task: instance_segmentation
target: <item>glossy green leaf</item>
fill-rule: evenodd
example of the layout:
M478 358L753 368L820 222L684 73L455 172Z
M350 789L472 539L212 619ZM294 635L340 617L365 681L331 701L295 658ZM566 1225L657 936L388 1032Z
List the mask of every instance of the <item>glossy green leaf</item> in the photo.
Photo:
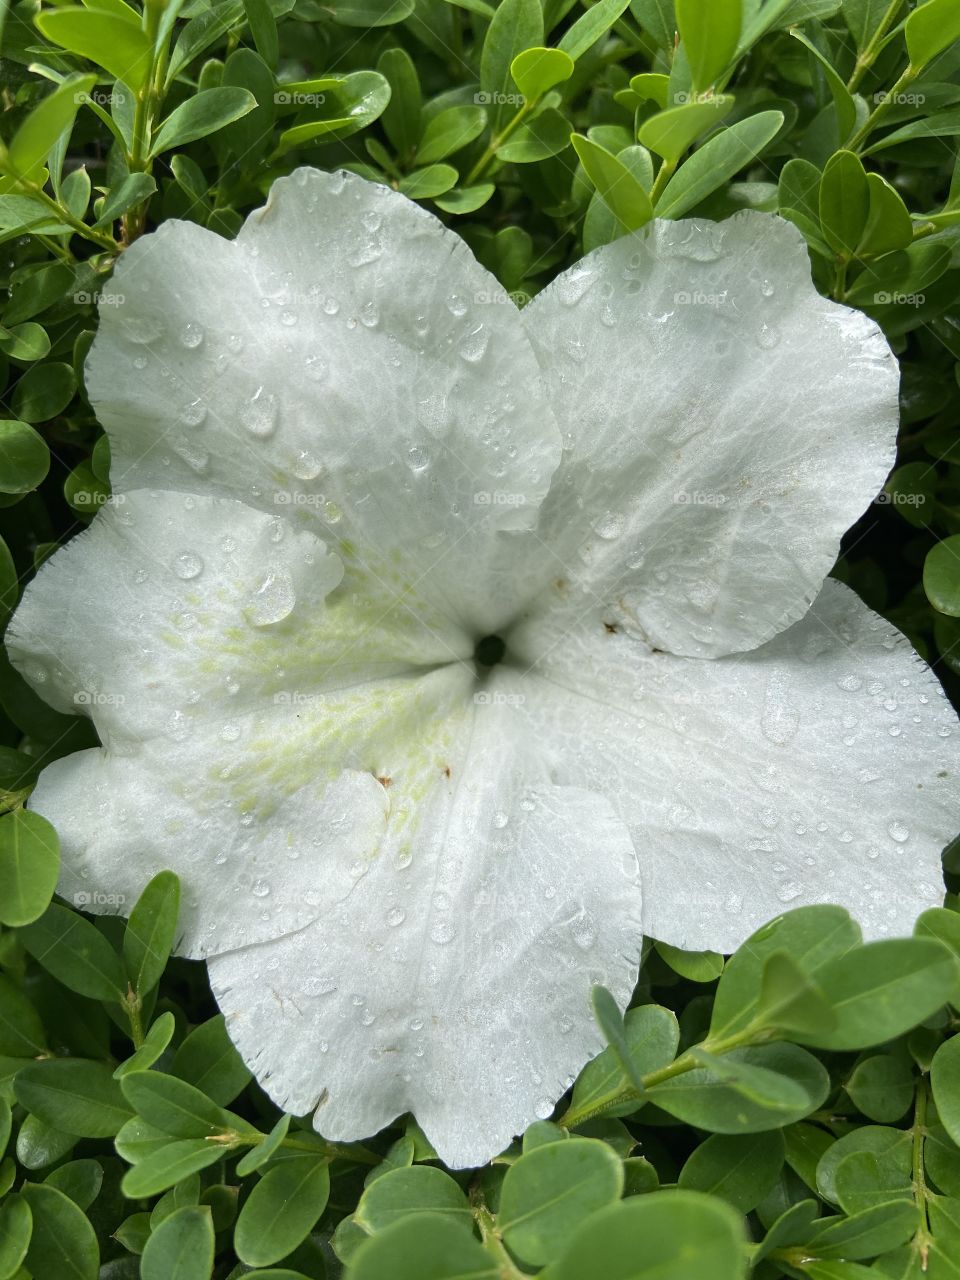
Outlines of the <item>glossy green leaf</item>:
M960 617L960 534L954 534L934 544L927 554L923 569L923 585L928 599L935 609L952 617Z
M140 1274L143 1280L209 1280L213 1272L215 1245L214 1229L209 1209L201 1206L186 1206L176 1210L153 1231L144 1249Z
M498 1224L510 1251L528 1266L546 1265L562 1255L577 1230L593 1213L619 1200L624 1186L623 1162L609 1146L596 1140L575 1137L567 1141L553 1142L526 1152L508 1170L501 1189Z
M142 997L157 985L168 960L175 939L180 899L180 885L177 877L172 871L164 871L155 876L145 887L130 913L123 939L123 953L127 976L134 993Z
M27 422L14 419L2 419L0 423L0 493L16 494L29 492L37 487L46 476L50 465L50 454L45 440Z
M934 1056L930 1071L930 1078L933 1095L940 1121L956 1145L960 1146L960 1036L953 1036L942 1044Z
M251 1079L251 1072L241 1059L227 1032L223 1015L219 1014L194 1028L178 1047L170 1068L171 1074L187 1082L218 1104L225 1106L235 1098Z
M54 903L36 920L22 930L19 936L27 949L44 968L71 990L96 1000L114 1001L124 998L126 983L119 958L103 935L88 921L78 914Z
M0 816L0 922L8 926L23 926L37 920L48 907L58 879L60 863L59 841L55 830L43 817L31 811L20 809Z
M465 1195L457 1183L443 1170L421 1165L393 1170L371 1182L362 1195L354 1216L357 1223L370 1233L380 1231L401 1219L424 1213L442 1213L451 1220L459 1220L469 1229L472 1224L472 1214Z
M65 1058L31 1063L19 1072L15 1081L16 1097L22 1106L48 1124L78 1136L93 1138L113 1137L133 1113L109 1067L103 1063L75 1058Z
M819 205L820 221L826 241L835 252L848 258L854 255L864 235L870 211L870 190L862 163L857 155L842 149L830 157L823 171L819 192Z
M904 33L911 65L917 69L925 66L960 38L960 9L954 0L926 0L910 12L905 23Z
M97 81L95 75L70 75L33 109L17 130L10 142L3 168L8 168L19 177L32 181L37 180L51 151L63 132L71 126L85 96Z
M132 1200L156 1195L174 1186L191 1175L215 1163L229 1153L229 1149L218 1143L209 1142L204 1139L184 1139L168 1141L146 1156L125 1174L122 1184L123 1193Z
M428 121L416 146L416 158L418 166L429 165L444 159L472 143L483 131L487 123L485 110L478 106L455 106L438 113Z
M771 1192L783 1166L785 1151L782 1133L775 1131L744 1135L713 1134L695 1149L682 1168L678 1181L680 1188L703 1192L720 1198L742 1213L749 1213Z
M542 45L544 34L540 0L501 0L487 31L482 48L480 66L480 84L484 104L491 106L494 128L499 129L503 120L516 113L521 103L521 95L514 84L510 70L513 60L524 50Z
M555 86L569 79L574 70L574 59L560 48L535 47L524 50L513 59L510 70L514 82L526 100L533 102Z
M784 120L783 112L768 109L724 129L706 142L684 162L666 185L657 203L656 212L658 217L679 218L692 209L741 170L762 151L780 129Z
M64 362L51 361L35 365L24 373L17 385L12 400L12 408L18 419L26 423L48 422L59 414L68 406L76 391L76 377L72 366Z
M742 0L675 0L676 21L685 48L695 90L703 91L713 86L731 62L739 44L742 21Z
M500 1265L463 1226L437 1214L426 1213L398 1221L361 1244L351 1258L349 1280L427 1280L501 1280L502 1272Z
M860 1112L869 1119L878 1122L891 1122L901 1119L913 1102L914 1090L914 1079L908 1063L902 1058L884 1054L868 1057L859 1063L846 1082L845 1088L849 1096Z
M14 1195L0 1202L0 1277L15 1277L26 1257L30 1242L33 1224L32 1214L27 1200L20 1196Z
M658 112L642 124L638 132L638 140L645 146L671 163L675 163L696 139L716 126L733 107L734 99L729 94L692 102Z
M675 1058L680 1035L676 1017L672 1011L656 1005L648 1005L626 1011L624 1021L624 1033L628 1052L636 1073L643 1075L669 1065ZM598 1106L632 1088L631 1082L613 1048L609 1047L585 1065L574 1087L571 1110L584 1116ZM635 1111L639 1103L635 1099L625 1105L624 1112Z
M720 1201L693 1191L677 1190L628 1199L595 1213L579 1229L569 1247L551 1270L551 1280L583 1280L588 1276L602 1276L604 1280L706 1280L743 1280L746 1255L742 1217Z
M88 59L101 66L135 92L139 91L149 78L152 62L151 42L139 23L105 9L85 8L69 6L44 10L36 19L37 26L45 37L62 48Z
M572 134L571 141L588 176L601 197L617 218L625 232L634 231L652 219L653 213L650 197L646 190L621 161L604 147L582 135Z
M203 90L187 99L162 122L153 137L150 154L155 156L212 134L245 115L257 106L256 97L246 89L232 86L223 86Z
M62 1192L46 1184L25 1183L20 1191L30 1208L33 1219L33 1230L26 1260L27 1270L35 1277L55 1277L59 1280L98 1280L100 1252L94 1229L86 1215Z
M240 1260L252 1266L267 1266L279 1261L299 1245L312 1229L325 1208L330 1190L329 1168L326 1162L309 1157L297 1157L275 1164L256 1185L242 1207L235 1230L234 1245ZM384 1178L375 1183L375 1187L388 1180Z

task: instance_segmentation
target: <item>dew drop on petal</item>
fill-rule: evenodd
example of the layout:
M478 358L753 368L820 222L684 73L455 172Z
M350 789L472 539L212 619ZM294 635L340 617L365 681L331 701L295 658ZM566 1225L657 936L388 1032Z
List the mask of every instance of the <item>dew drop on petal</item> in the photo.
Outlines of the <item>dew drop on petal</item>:
M405 913L402 908L395 906L388 911L386 919L388 924L392 929L402 924L405 918Z
M908 840L910 834L909 829L901 819L895 819L889 825L887 829L890 837L897 843L903 843Z
M277 419L277 407L275 397L266 393L262 385L240 411L240 419L243 426L253 435L263 437L270 435L275 430Z
M594 524L593 529L602 540L612 541L619 537L623 532L625 525L625 520L622 514L607 511Z
M202 571L204 566L202 558L193 551L185 551L178 554L175 558L173 564L174 571L180 579L188 580L198 577Z
M761 325L757 335L757 344L761 349L768 350L772 349L777 346L780 340L779 332L771 326L765 323Z
M459 354L464 361L474 364L481 362L487 350L489 343L489 331L481 324L467 334L459 346Z
M207 416L207 408L201 399L195 399L184 407L180 413L180 420L184 425L192 427L198 427L204 422Z
M180 340L183 346L189 349L195 349L202 343L204 336L204 332L201 326L195 323L187 323L180 332Z
M276 565L264 577L247 599L244 610L245 617L253 626L267 626L283 621L292 611L297 601L293 581L288 571Z
M307 451L300 451L293 465L293 473L299 479L306 481L313 480L321 474L323 467L319 459Z

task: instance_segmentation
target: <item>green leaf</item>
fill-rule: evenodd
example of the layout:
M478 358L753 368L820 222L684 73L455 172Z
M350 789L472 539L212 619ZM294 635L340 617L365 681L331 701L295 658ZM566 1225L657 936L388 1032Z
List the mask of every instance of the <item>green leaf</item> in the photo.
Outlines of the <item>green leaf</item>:
M681 1188L708 1193L725 1201L744 1214L753 1210L773 1189L784 1163L784 1140L779 1130L740 1136L715 1133L695 1149L684 1165L678 1181Z
M182 103L162 122L152 140L150 155L155 156L209 135L247 114L257 106L257 99L246 88L221 86L202 90Z
M19 935L25 947L44 968L71 990L96 1000L119 1001L125 996L126 984L119 958L105 938L91 923L78 914L54 903L36 920L24 928Z
M70 7L43 10L35 19L36 25L44 36L58 46L93 61L126 85L135 93L139 93L148 80L152 66L152 44L139 22L121 16L106 9Z
M497 1260L481 1246L463 1226L437 1214L423 1214L402 1219L362 1243L351 1258L349 1280L440 1280L500 1280L502 1270Z
M480 85L484 102L492 106L493 127L496 132L507 117L514 114L521 104L519 95L513 85L510 68L516 56L526 49L541 46L544 38L543 21L540 0L501 0L486 33L481 53L480 70Z
M866 229L870 208L870 190L862 163L857 155L850 151L840 150L830 157L824 169L820 185L819 200L820 221L826 241L837 254L847 258L854 256Z
M915 936L936 939L945 945L960 959L960 913L943 908L930 908L919 916L914 928Z
M588 176L601 197L614 214L625 232L635 231L653 218L653 210L649 194L623 163L607 149L583 135L572 134L571 141Z
M399 181L398 190L410 199L419 200L434 198L452 189L458 179L458 173L452 166L445 164L433 164L421 169L414 170Z
M642 1074L632 1056L626 1035L624 1019L613 995L604 986L596 985L591 990L591 999L595 1018L616 1059L621 1070L637 1093L642 1095L644 1091Z
M26 363L43 359L50 352L50 340L43 327L32 321L10 327L7 336L0 336L0 351L15 360ZM29 224L30 230L37 234L55 232L62 229L59 225L48 221L44 223L39 220ZM18 232L24 230L24 224L20 221L16 225ZM19 197L5 197L7 205Z
M918 4L907 17L904 31L911 67L921 69L960 38L960 9L954 0L926 0L923 4Z
M40 814L20 809L0 816L0 923L12 927L27 925L36 920L47 908L58 880L60 861L59 843L55 829Z
M103 1168L98 1161L91 1159L79 1159L60 1166L47 1175L45 1183L63 1192L85 1213L99 1194L103 1184Z
M767 959L776 952L786 952L808 977L817 981L820 970L833 959L846 953L860 941L860 930L843 907L829 905L814 905L789 912L764 925L752 935L727 962L717 990L710 1027L710 1038L714 1040L727 1038L741 1031L757 1017Z
M511 75L522 95L528 102L535 101L556 85L569 79L574 72L575 64L571 56L559 48L534 47L523 50L513 59L510 69Z
M671 947L667 942L657 942L656 947L658 956L676 973L689 982L715 982L723 972L723 956L717 951L684 951L677 947Z
M956 1145L960 1147L960 1036L953 1036L942 1044L935 1054L930 1070L931 1086L940 1121Z
M841 1258L854 1261L889 1252L910 1239L920 1225L917 1207L912 1201L894 1200L844 1218L822 1220L805 1243L805 1247L822 1259Z
M0 1056L32 1058L46 1051L46 1044L42 1021L29 998L10 978L0 974Z
M251 1072L241 1059L226 1030L225 1020L222 1014L218 1014L194 1028L178 1048L170 1068L171 1074L189 1083L222 1106L231 1102L251 1080Z
M679 1028L673 1011L654 1005L647 1005L628 1010L624 1020L624 1031L630 1058L637 1072L644 1075L664 1067L675 1059L679 1038ZM585 1066L574 1086L571 1111L584 1116L609 1099L622 1094L633 1087L613 1049L607 1048ZM637 1109L639 1102L634 1100L625 1104L624 1111L628 1113Z
M136 995L143 997L157 985L163 973L175 939L180 899L180 883L173 871L164 871L155 876L145 887L130 914L123 938L123 955L128 979Z
M149 1069L160 1057L169 1045L176 1028L176 1021L172 1012L168 1011L159 1016L149 1030L140 1048L129 1058L118 1066L113 1073L115 1079L119 1080L132 1071L141 1071Z
M212 1274L215 1251L214 1229L210 1210L205 1206L186 1206L176 1210L151 1233L143 1252L140 1274L143 1280L208 1280Z
M860 946L828 963L818 974L818 983L837 1014L837 1024L833 1029L809 1030L802 1035L803 1043L825 1049L845 1050L869 1047L897 1037L928 1018L957 995L960 976L956 960L947 948L932 939L887 939Z
M355 1221L371 1234L384 1229L398 1220L423 1213L443 1213L448 1219L461 1221L468 1230L472 1227L472 1213L464 1193L456 1182L442 1170L422 1165L415 1165L407 1168L399 1168L386 1173L369 1184L362 1195L354 1216Z
M62 412L70 402L76 390L76 378L72 366L63 362L46 362L27 369L18 382L12 400L12 407L19 420L26 423L48 422ZM44 443L44 452L49 456Z
M16 1149L17 1161L26 1168L31 1170L42 1169L58 1162L77 1144L76 1135L67 1134L46 1124L37 1117L28 1114L21 1125L17 1138Z
M675 163L699 136L716 125L734 106L734 97L727 95L692 102L658 112L642 124L637 134L639 142L671 163Z
M771 1044L734 1050L722 1056L702 1055L700 1068L672 1078L648 1090L647 1099L687 1123L712 1132L740 1134L760 1132L793 1123L817 1109L829 1093L829 1076L820 1062L804 1050L792 1044Z
M841 145L850 137L857 125L857 109L855 101L842 78L832 64L817 47L800 30L792 29L789 33L805 47L823 72L832 96L837 122L836 141Z
M901 1058L890 1055L881 1054L866 1058L858 1064L845 1084L846 1092L862 1114L871 1120L879 1122L898 1121L911 1106L914 1094L914 1079L908 1063Z
M951 617L960 617L960 534L953 534L934 545L927 554L923 569L923 586L928 599L936 610Z
M125 1174L122 1183L122 1191L128 1198L137 1199L157 1195L203 1169L223 1158L230 1148L202 1139L182 1139L168 1142L145 1157Z
M678 218L692 209L741 170L762 151L780 129L784 121L783 112L768 109L726 128L711 138L683 163L667 184L657 203L656 211L657 217Z
M694 89L701 92L713 86L731 62L739 44L742 21L742 0L675 0L676 20L686 53Z
M26 1257L30 1242L33 1223L31 1211L28 1202L17 1194L0 1202L0 1277L15 1277Z
M12 139L3 167L30 181L37 181L50 153L64 131L71 127L85 96L96 84L96 75L77 75L69 76L29 114Z
M129 1103L148 1124L173 1137L186 1138L205 1138L219 1135L237 1127L237 1119L192 1085L175 1077L154 1071L127 1074L120 1082L123 1092Z
M339 0L331 14L337 22L350 26L372 28L399 23L411 13L414 7L414 0Z
M288 1114L283 1114L263 1142L259 1143L251 1148L237 1163L236 1170L238 1175L245 1176L264 1166L279 1149L288 1131L291 1118Z
M558 1258L568 1245L577 1229L595 1212L619 1200L624 1186L623 1161L607 1144L592 1139L575 1137L566 1141L552 1142L525 1153L508 1170L501 1189L498 1225L509 1248L524 1264L535 1267L548 1264Z
M264 63L271 69L276 70L279 56L279 42L277 23L268 0L243 0L245 14L257 50Z
M43 438L25 421L8 419L0 421L0 493L16 494L29 492L37 487L46 476L50 465L49 450Z
M556 108L547 108L531 118L512 134L507 142L499 146L496 153L499 159L512 163L531 163L546 159L563 151L571 142L571 126L567 117Z
M108 227L134 206L145 202L157 191L155 178L145 173L135 172L130 174L106 196L98 211L95 227Z
M486 126L486 112L480 106L454 106L435 115L428 121L416 146L416 158L418 166L429 165L441 160L472 143L483 131Z
M268 1266L286 1256L305 1239L323 1212L329 1196L330 1180L327 1162L308 1157L297 1157L275 1164L253 1189L240 1212L235 1231L234 1246L240 1259L251 1266ZM378 1186L394 1175L388 1175L373 1185Z
M275 154L282 155L292 149L303 146L322 138L326 140L340 139L367 127L382 114L389 100L391 86L378 72L357 71L334 83L338 86L337 94L330 94L330 102L322 104L325 111L331 112L325 117L300 123L281 133ZM280 86L287 93L311 93L313 81Z
M402 48L392 48L384 51L377 65L378 71L384 76L390 87L390 99L382 114L381 121L384 131L398 153L404 157L411 155L421 135L421 119L422 101L420 84L416 67L408 53Z
M23 1183L21 1194L30 1207L33 1219L33 1230L26 1260L27 1269L34 1277L55 1277L59 1280L98 1280L100 1253L94 1229L86 1215L64 1194L55 1188L44 1184Z
M608 1280L736 1280L742 1280L746 1265L745 1241L742 1218L722 1202L693 1191L671 1190L648 1196L633 1197L595 1213L579 1229L569 1247L550 1271L551 1280L580 1280L595 1276Z
M769 955L764 968L756 1016L766 1026L801 1035L806 1032L835 1027L837 1020L836 1014L816 983L805 974L787 951L778 951Z
M600 0L590 6L566 31L559 42L558 48L567 54L575 62L602 37L621 16L628 6L629 0Z
M94 1138L114 1137L125 1122L131 1118L132 1112L108 1066L102 1063L75 1058L44 1060L29 1064L18 1073L14 1086L18 1102L45 1123L81 1137Z
M868 172L869 202L868 216L857 253L859 257L876 256L907 247L913 240L913 224L906 206L896 190L880 175Z

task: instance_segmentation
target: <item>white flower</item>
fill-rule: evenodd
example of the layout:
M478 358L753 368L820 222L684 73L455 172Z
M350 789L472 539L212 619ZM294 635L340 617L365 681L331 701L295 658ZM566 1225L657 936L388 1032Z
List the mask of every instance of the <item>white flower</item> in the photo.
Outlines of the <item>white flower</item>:
M601 1042L588 1005L591 984L604 983L624 1005L636 980L641 930L680 947L730 949L786 906L838 900L871 936L908 932L916 912L941 899L939 852L955 829L957 724L935 678L900 634L827 575L843 532L881 487L895 453L897 365L873 322L816 294L800 234L775 217L746 211L724 223L664 222L591 253L519 312L459 238L407 199L353 177L301 170L275 187L232 244L190 223L167 223L124 253L88 365L88 394L111 438L114 503L38 573L9 631L14 662L53 705L72 711L80 689L105 746L60 759L43 773L32 804L59 827L65 856L61 893L97 889L129 904L158 869L172 867L184 881L182 954L204 958L234 1041L270 1096L336 1140L360 1138L412 1110L449 1166L482 1163L550 1106ZM489 635L506 641L504 661L480 670L473 651Z

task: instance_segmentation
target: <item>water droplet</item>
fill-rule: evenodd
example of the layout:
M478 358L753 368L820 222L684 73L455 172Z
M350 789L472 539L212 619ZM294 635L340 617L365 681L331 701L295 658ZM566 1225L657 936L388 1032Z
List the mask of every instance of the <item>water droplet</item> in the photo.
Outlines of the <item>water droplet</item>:
M840 678L837 682L839 688L845 691L854 692L862 688L863 681L859 676L851 674Z
M328 295L324 300L322 306L323 312L329 316L334 316L340 311L340 304L338 300Z
M800 718L799 713L787 700L783 677L775 674L770 679L766 690L761 718L761 729L767 739L776 745L784 745L794 737L799 727Z
M447 921L436 921L430 931L431 940L438 945L444 945L450 942L455 935L455 927Z
M459 354L464 361L474 364L481 362L487 350L489 343L489 332L481 323L468 333L459 346Z
M202 558L193 551L185 551L178 554L173 561L173 568L178 577L185 580L196 578L202 572L204 565Z
M389 926L393 928L397 927L402 924L405 918L405 912L402 908L395 906L388 911L386 919Z
M296 602L296 596L293 581L288 571L276 565L264 577L247 599L244 609L244 615L253 626L268 626L279 622L286 618L292 611Z
M240 353L244 346L244 338L239 334L229 334L227 340L227 346L229 351L235 354Z
M619 537L623 532L625 525L625 517L621 514L608 511L597 520L593 526L595 532L603 540L612 541Z
M775 286L769 279L762 279L760 286L760 291L763 297L772 297L775 292Z
M413 472L419 472L425 470L429 464L430 456L428 451L425 447L417 445L410 448L407 454L407 461L408 465Z
M324 380L328 372L328 366L321 356L317 355L312 355L306 359L304 367L307 376L311 381L318 382Z
M504 829L508 824L509 819L507 814L501 811L497 811L493 816L493 826L497 829Z
M535 1113L538 1118L542 1120L548 1120L553 1113L554 1105L549 1098L542 1098L536 1104L535 1109Z
M380 317L379 313L379 309L375 301L371 300L364 304L359 313L358 317L362 325L369 329L373 329L378 325Z
M794 881L785 881L778 887L777 896L780 901L785 903L793 900L802 894L802 887Z
M597 933L594 921L588 912L582 910L574 920L572 926L572 936L575 943L579 948L586 951L592 948L596 940Z
M274 396L265 393L261 385L240 411L240 419L243 426L253 435L263 437L270 435L275 430L277 419L277 404Z
M780 335L778 331L764 322L760 327L757 336L757 343L760 348L766 350L770 350L777 346L780 340Z
M271 891L270 886L264 879L258 879L253 883L251 891L255 897L263 898L269 895Z
M144 317L129 318L124 315L122 323L125 336L133 343L139 345L145 345L154 342L164 334L164 325L159 319Z
M334 501L329 501L324 504L323 511L324 518L331 524L338 523L341 519L343 514L341 509Z
M229 722L222 727L220 732L220 736L222 740L230 742L235 741L240 737L241 730L239 725L234 722ZM248 826L252 824L252 815L245 814L241 820L242 824ZM244 822L244 818L249 819Z
M318 458L306 451L300 451L297 456L292 469L295 476L299 479L309 481L319 477L324 467Z
M180 413L180 420L184 425L192 427L198 427L204 422L207 416L207 408L201 399L196 399L185 406Z
M180 335L180 340L183 346L189 349L195 349L202 343L204 336L204 332L201 326L195 323L188 323L182 329Z
M461 295L454 294L448 299L446 304L449 311L454 317L459 318L466 314L468 307L467 299Z
M889 824L887 829L890 837L897 843L904 843L909 839L910 833L909 829L901 819L895 819Z

